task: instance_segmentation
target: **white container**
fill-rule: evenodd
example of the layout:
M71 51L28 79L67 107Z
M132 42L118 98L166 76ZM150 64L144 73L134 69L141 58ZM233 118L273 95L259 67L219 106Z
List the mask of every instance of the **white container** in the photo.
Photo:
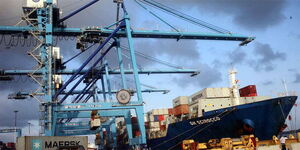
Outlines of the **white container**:
M150 111L150 114L155 115L167 115L168 113L168 109L164 108L165 109L154 109Z
M164 107L163 112L161 115L168 115L168 110L169 109L165 108Z
M216 98L229 98L231 95L231 89L229 88L206 88L202 90L195 93L191 96L191 100L189 102L190 105L196 103L199 99Z
M55 59L60 59L61 58L60 51L60 47L53 47L52 50L52 57Z
M30 150L35 149L57 150L58 148L58 146L81 146L85 149L87 149L88 143L88 137L86 136L25 136L21 137L18 137L17 140L16 149L19 150Z
M93 129L97 128L101 126L101 122L100 118L96 118L96 119L90 121L90 128Z
M153 115L149 115L149 121L152 122L154 121L154 116Z
M154 109L150 112L153 112L150 114L155 115L159 115L160 111L159 113L159 109Z
M165 120L164 120L160 122L160 125L166 125L167 121Z
M174 99L173 100L173 107L180 106L178 105L188 104L189 98L188 96L180 96Z
M23 0L23 7L36 8L40 8L44 7L45 0ZM53 5L57 6L57 0L53 0Z
M149 122L149 118L147 114L144 114L144 122Z
M261 146L257 147L257 150L281 150L280 145L273 145L269 146ZM298 149L297 148L297 150L298 150Z
M150 122L149 124L150 128L159 128L160 126L159 127L159 122Z
M160 128L152 128L148 130L151 132L161 131L160 130Z
M289 150L299 150L300 146L300 143L292 143L288 146ZM299 138L299 137L298 136L298 138Z

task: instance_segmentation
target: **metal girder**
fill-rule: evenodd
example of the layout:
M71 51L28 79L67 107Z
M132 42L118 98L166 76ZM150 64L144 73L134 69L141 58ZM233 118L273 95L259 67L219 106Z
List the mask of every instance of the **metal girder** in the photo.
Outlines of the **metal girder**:
M250 42L256 38L254 37L246 36L238 34L232 34L212 33L190 32L176 32L170 31L148 30L142 31L140 30L133 30L131 33L133 38L156 38L177 39L187 39L208 40L216 40L237 41L246 41ZM94 29L86 28L87 29L79 28L54 28L53 31L53 35L66 36L76 36L88 33L93 34L94 34L105 37L109 36L114 30L110 29L100 28L92 28ZM4 26L0 26L0 34L15 34L19 33L24 34L28 34L28 31L34 31L35 29L34 28L23 26L25 27ZM122 31L118 31L116 35L118 37L126 37L126 33L123 29Z
M12 93L8 95L8 99L10 99L23 100L27 98L26 96L29 96L36 95L35 93L23 92L19 92L15 93ZM170 90L156 89L145 89L140 92L144 93L148 93L157 92L165 94L170 92ZM108 94L108 92L104 92L100 90L96 90L97 94ZM74 91L69 95L74 95L79 94L83 91ZM87 94L92 94L95 92L91 90L87 92L85 93ZM111 93L114 94L118 92L120 90L112 90ZM62 92L61 95L67 94L66 93L66 92ZM132 91L130 92L136 93L136 91ZM42 93L39 94L42 95Z
M20 129L0 129L0 133L8 133L17 132L17 137L20 137L22 134L22 130Z
M143 103L135 101L132 101L125 105L121 104L117 102L107 102L89 103L82 103L66 104L62 104L54 105L52 106L57 108L56 112L74 111L84 111L101 110L105 110L116 109L114 110L123 109L134 109L138 106L143 106Z
M101 132L101 129L105 127L105 128L108 127L115 122L115 119L110 119L103 123L98 129L94 130L90 130L89 127L90 126L85 125L88 123L86 122L72 122L68 123L60 124L58 130L59 130L58 135L68 136L73 135L88 135L95 134Z
M91 111L81 111L79 112L59 112L57 118L58 116L58 119L75 118L90 118L91 116ZM129 109L123 110L111 110L99 111L98 114L99 116L104 117L120 117L124 116L123 117L127 115L130 110Z
M90 2L85 5L74 11L68 15L59 20L58 19L58 23L60 23L66 20L75 15L81 11L87 8L95 3L99 1L100 0L94 0Z
M81 135L91 135L101 132L97 130L82 129L84 130L78 130L74 129L76 130L62 130L56 134L58 135L56 136L69 136L78 135L76 136Z
M138 73L141 74L149 74L147 75L154 74L170 74L175 73L180 74L182 73L187 74L185 73L192 74L199 74L200 72L196 70L192 69L175 69L171 70L139 70ZM28 75L28 73L30 73L34 70L2 70L1 72L5 75ZM56 74L70 75L75 73L77 71L75 70L59 70L55 72L57 73ZM111 75L116 74L121 74L120 70L110 70L108 73ZM133 71L131 70L124 70L124 74L133 74ZM83 70L79 72L79 74L83 74L87 72L86 68L85 70L84 68ZM39 75L42 74L42 71L39 71L39 70L34 73L35 75ZM104 74L105 74L105 71L102 71L99 73ZM94 72L98 70L93 71Z
M90 129L89 122L68 122L66 123L57 123L57 127L61 130L69 130L82 129L80 130L84 129L88 130Z

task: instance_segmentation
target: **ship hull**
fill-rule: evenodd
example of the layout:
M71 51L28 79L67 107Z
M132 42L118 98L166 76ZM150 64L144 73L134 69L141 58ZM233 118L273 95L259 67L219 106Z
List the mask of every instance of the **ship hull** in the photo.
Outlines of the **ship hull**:
M289 96L285 97L281 97L237 106L216 110L204 113L204 116L170 124L167 131L167 135L165 137L154 139L148 140L148 146L152 149L180 149L181 144L183 140L188 139L193 139L198 142L206 142L210 139L218 139L227 137L234 138L238 138L242 135L253 134L261 140L273 139L272 138L273 135L278 135L284 125L285 121L297 98L296 96Z

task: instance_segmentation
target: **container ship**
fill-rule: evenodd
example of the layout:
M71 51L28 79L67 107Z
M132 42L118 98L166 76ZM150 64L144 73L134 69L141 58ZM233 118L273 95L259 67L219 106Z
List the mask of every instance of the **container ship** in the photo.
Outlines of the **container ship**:
M289 96L273 98L265 96L258 96L257 94L255 85L250 85L243 88L239 89L236 78L237 70L230 70L229 73L230 83L230 87L220 88L206 88L189 96L179 96L173 100L173 108L159 109L154 109L145 114L145 124L148 140L147 145L152 149L179 149L183 140L188 139L193 139L198 142L207 142L211 139L232 138L238 138L242 135L254 134L259 140L265 140L272 139L272 136L276 136L285 129L286 126L285 121L297 98L297 96Z

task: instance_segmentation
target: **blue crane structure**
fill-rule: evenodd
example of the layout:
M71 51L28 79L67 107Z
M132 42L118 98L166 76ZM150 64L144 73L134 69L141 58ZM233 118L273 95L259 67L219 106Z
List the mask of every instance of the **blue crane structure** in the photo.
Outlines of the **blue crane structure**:
M0 129L0 133L11 133L16 132L17 133L17 137L20 137L22 134L22 130L17 128L18 129Z
M28 75L36 81L40 88L33 92L23 91L8 96L13 99L23 99L29 96L36 98L41 104L41 108L44 122L43 124L45 136L59 136L99 134L103 142L104 130L112 141L111 147L117 148L116 135L116 118L120 117L124 117L128 138L128 145L132 146L146 144L146 134L144 124L144 102L142 96L142 92L158 92L167 93L167 90L151 89L142 89L138 74L154 74L187 73L193 75L200 73L196 70L190 69L162 70L164 71L150 70L140 70L137 65L136 56L136 52L134 46L134 38L154 38L173 39L216 40L241 41L240 45L244 45L254 40L254 37L245 36L237 34L230 33L195 19L196 18L189 19L195 24L201 24L205 27L215 30L218 33L187 32L171 31L155 31L151 30L141 31L131 29L130 19L123 0L114 0L118 7L118 13L120 5L123 11L123 17L108 27L100 28L96 27L90 28L69 28L64 25L64 21L70 18L85 9L94 4L100 0L93 0L82 7L61 19L57 19L56 15L57 9L53 0L44 0L43 7L39 7L28 9L24 9L24 15L21 20L26 23L26 26L0 26L0 34L5 35L31 36L35 38L37 42L36 46L27 53L37 61L37 66L31 70L0 70L0 80L9 80L16 75ZM79 37L77 47L84 51L90 48L85 46L90 43L99 45L82 64L75 70L66 69L65 64L59 57L59 53L54 45L54 36L58 36ZM122 47L120 44L121 37L127 39L132 69L128 70L124 69L124 62L122 56ZM163 5L160 5L150 0L138 0L137 2L145 8L147 3L153 7L157 7L165 11L170 11L175 15L182 17L186 20L191 17L183 15ZM115 70L110 69L108 64L104 58L109 51L114 48L116 49L119 69ZM121 76L122 89L112 89L109 76L116 74ZM83 118L93 119L101 116L101 126L91 129L91 122L79 120ZM137 117L139 135L133 135L132 113ZM129 89L125 76L127 75L133 75L135 90ZM116 95L123 90L125 93L120 94L121 100L113 101L112 95ZM99 101L98 94L102 94L104 100ZM62 75L67 79L62 83ZM129 100L134 95L136 100ZM100 81L100 87L95 86Z

